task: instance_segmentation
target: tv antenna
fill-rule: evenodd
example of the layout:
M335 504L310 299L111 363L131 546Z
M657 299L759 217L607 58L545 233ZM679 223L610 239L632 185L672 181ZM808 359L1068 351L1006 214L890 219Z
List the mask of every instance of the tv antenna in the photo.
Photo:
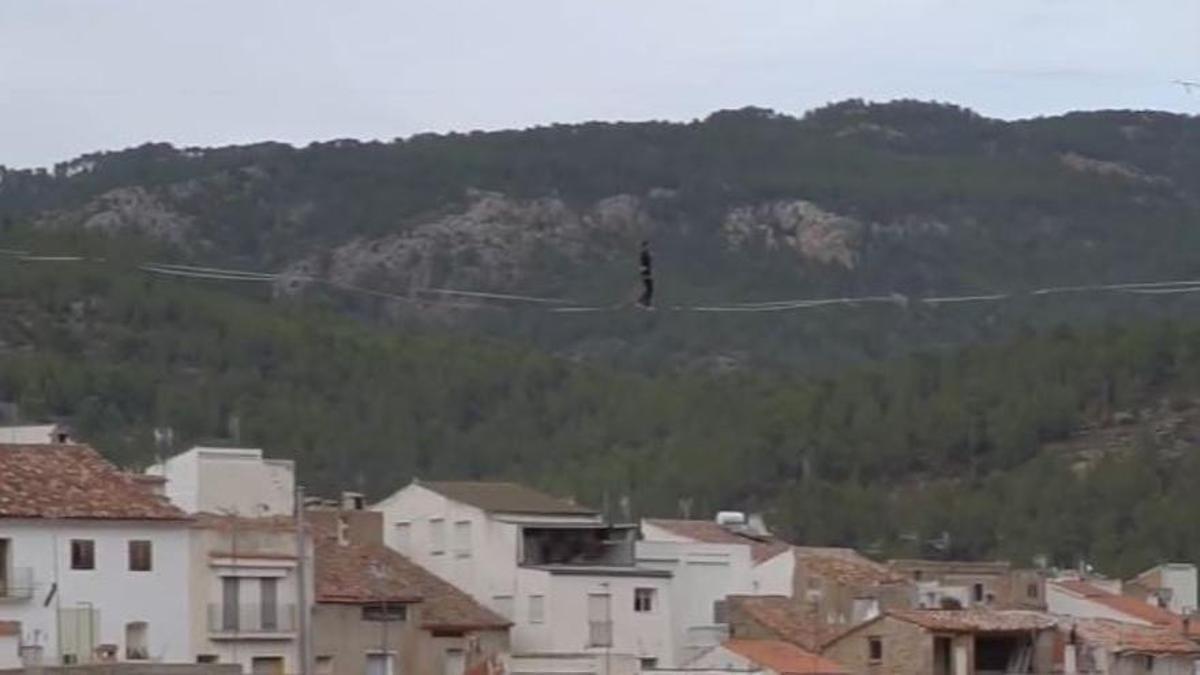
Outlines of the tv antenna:
M1172 82L1182 87L1187 94L1191 94L1200 91L1200 81L1194 81L1178 79Z

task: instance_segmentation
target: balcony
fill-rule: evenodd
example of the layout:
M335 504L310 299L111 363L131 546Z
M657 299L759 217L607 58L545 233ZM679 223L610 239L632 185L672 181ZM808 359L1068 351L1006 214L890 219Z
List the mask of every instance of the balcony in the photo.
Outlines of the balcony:
M7 574L0 576L0 602L21 601L27 600L33 597L34 588L33 575L33 569L29 567L17 567L7 570Z
M208 625L210 638L214 640L257 640L292 639L297 631L297 620L296 607L292 605L269 605L265 606L256 604L238 605L227 605L215 603L208 606Z

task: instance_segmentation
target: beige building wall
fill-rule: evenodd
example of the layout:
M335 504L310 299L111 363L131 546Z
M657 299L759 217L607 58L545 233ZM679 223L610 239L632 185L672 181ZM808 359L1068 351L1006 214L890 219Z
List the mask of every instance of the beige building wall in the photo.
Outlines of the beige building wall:
M857 675L930 675L934 673L933 654L933 636L926 630L910 623L886 616L878 620L868 623L835 640L823 650L824 655L842 664ZM882 660L874 661L870 658L870 641L876 638L882 640Z
M367 671L367 654L379 654L385 650L393 656L394 672L398 675L406 675L429 672L433 675L442 671L423 671L415 669L415 656L418 651L419 631L416 627L421 611L413 604L407 604L408 612L406 621L390 621L386 623L386 636L383 622L362 621L362 605L322 603L315 605L313 615L313 653L315 662L314 675L364 675Z
M419 603L409 603L405 622L395 621L387 623L386 650L393 655L394 675L462 675L458 670L451 671L452 662L446 655L456 652L462 655L462 664L468 667L491 655L508 653L508 639L506 630L491 630L465 634L435 633L421 628L421 608ZM367 654L381 654L385 647L383 623L362 620L362 605L322 603L315 606L313 623L315 675L362 675L367 672Z
M857 623L874 617L863 613L861 600L874 600L877 604L878 613L891 609L906 609L914 606L916 593L914 584L900 583L877 585L862 585L846 584L810 572L802 560L797 560L794 572L794 597L812 609L814 619L833 625L845 625Z

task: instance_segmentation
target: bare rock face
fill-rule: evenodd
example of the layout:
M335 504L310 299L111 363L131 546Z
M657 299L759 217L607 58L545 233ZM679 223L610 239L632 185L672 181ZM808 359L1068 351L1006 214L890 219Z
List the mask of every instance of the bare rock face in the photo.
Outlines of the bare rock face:
M786 200L734 209L727 214L722 225L722 231L729 246L739 249L758 244L769 250L792 250L804 260L828 264L835 264L852 270L857 264L865 228L862 223L854 219L829 212L808 201L800 200Z
M84 230L108 233L133 231L173 243L181 243L194 220L190 217L175 211L144 187L124 187L111 190L98 196L79 210L52 214L41 222L42 227L78 226Z
M413 289L452 284L491 289L513 288L538 265L578 261L597 250L595 244L630 242L650 226L639 199L628 195L610 196L580 213L557 198L518 200L499 193L472 191L463 210L420 221L399 233L378 238L353 240L333 249L319 262L315 257L299 262L292 271L298 274L320 273L339 283L357 283L382 277L388 287Z
M1136 167L1118 162L1099 160L1075 153L1069 152L1062 154L1059 158L1063 165L1078 172L1090 173L1108 177L1114 177L1136 182L1153 183L1169 183L1169 179L1159 176L1148 175Z

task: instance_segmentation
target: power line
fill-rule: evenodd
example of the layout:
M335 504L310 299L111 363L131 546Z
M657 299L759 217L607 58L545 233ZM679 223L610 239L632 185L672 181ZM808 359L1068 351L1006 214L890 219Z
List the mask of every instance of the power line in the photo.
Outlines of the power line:
M488 302L477 303L457 302L436 296L460 297L544 306L543 311L555 313L594 313L623 310L631 303L592 305L565 298L432 287L411 289L407 295L370 288L328 278L301 274L277 273L152 261L138 265L137 269L146 273L173 278L270 284L285 281L318 284L345 292L365 295L420 306L435 306L466 310L504 310L512 307ZM1055 286L1028 291L965 295L936 295L912 297L902 294L817 298L800 298L747 302L730 302L719 304L677 304L664 307L666 311L705 313L774 313L834 306L855 307L870 304L887 304L906 306L916 303L934 306L971 303L998 302L1016 297L1111 292L1145 295L1166 295L1200 292L1200 279ZM21 262L43 263L108 262L104 258L64 255L35 255L26 250L0 249L0 256L7 256Z

